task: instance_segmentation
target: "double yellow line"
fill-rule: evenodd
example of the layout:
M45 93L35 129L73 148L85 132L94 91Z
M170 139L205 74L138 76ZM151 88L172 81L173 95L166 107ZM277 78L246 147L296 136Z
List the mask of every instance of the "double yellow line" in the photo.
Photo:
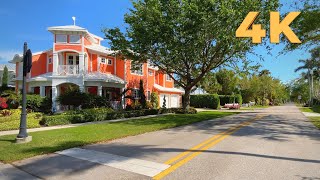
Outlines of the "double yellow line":
M178 168L191 160L197 156L204 151L212 147L217 144L221 141L241 128L250 124L254 121L258 120L264 117L265 116L256 116L256 117L250 120L243 122L238 125L233 127L210 138L199 144L180 154L172 158L165 162L165 164L167 164L172 165L172 166L153 177L154 180L158 180L161 179L177 169Z

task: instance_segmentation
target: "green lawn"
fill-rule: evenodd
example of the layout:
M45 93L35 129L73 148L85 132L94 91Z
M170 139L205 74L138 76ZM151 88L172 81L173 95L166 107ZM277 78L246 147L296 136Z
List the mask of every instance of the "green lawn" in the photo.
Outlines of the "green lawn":
M196 114L171 114L152 118L132 120L128 121L113 123L93 124L71 128L29 133L33 138L32 142L25 144L14 144L15 135L4 136L0 136L0 161L5 162L10 162L38 155L50 153L61 150L84 145L120 138L163 129L175 127L225 116L235 114L231 112L200 112Z
M300 107L300 110L303 112L313 112L320 113L320 106L318 105L311 107Z
M299 109L303 112L309 112L320 113L320 106L318 105L311 107L300 107ZM308 117L313 124L318 128L320 129L320 117Z
M320 117L309 117L310 121L319 129L320 129Z
M5 117L0 116L0 131L12 130L19 129L21 109L17 109L15 110L9 110L13 113L9 116L5 116ZM39 122L41 119L42 114L40 113L29 113L27 117L28 118L27 125L28 128L35 128L40 127Z

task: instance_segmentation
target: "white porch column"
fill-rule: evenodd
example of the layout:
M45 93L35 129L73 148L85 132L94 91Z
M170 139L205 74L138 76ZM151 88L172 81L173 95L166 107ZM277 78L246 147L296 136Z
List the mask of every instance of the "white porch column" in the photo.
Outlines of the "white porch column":
M45 97L45 86L40 86L40 95L41 97Z
M58 73L58 67L59 63L58 58L58 53L54 52L53 55L53 75L57 75Z
M101 96L102 96L102 86L100 85L98 85L98 95Z
M80 53L79 56L79 74L81 74L85 73L84 64L85 63L84 60L84 53Z
M57 87L56 86L52 86L52 112L55 113L58 109L56 101L57 95L58 97Z

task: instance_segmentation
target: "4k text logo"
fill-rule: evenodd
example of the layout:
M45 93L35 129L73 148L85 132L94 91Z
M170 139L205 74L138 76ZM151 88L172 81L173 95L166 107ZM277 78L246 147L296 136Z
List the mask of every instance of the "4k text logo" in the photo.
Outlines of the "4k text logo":
M279 43L280 41L280 34L283 33L291 43L302 43L299 39L291 29L289 26L292 21L301 13L299 12L290 12L281 22L280 19L280 13L278 12L270 12L270 42L273 43ZM236 32L236 37L251 37L253 43L261 43L263 37L266 37L266 30L261 28L261 24L253 24L254 20L256 19L259 14L259 12L249 12L249 13L241 24L238 28ZM253 28L249 29L251 25L252 27Z

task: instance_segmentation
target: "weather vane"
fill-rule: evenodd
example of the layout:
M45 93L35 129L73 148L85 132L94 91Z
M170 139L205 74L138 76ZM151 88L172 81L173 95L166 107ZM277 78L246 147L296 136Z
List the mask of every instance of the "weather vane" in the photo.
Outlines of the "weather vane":
M76 18L75 16L72 17L73 21L73 25L75 26Z

